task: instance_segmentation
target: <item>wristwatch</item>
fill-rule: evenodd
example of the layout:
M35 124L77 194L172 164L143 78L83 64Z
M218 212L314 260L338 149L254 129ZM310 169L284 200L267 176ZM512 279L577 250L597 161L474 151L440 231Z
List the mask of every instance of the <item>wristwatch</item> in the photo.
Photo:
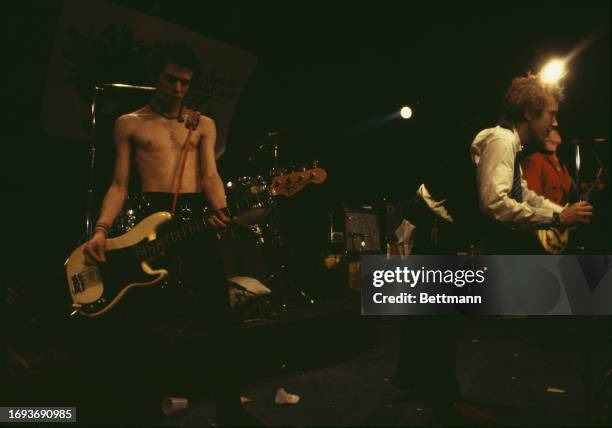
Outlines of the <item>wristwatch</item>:
M560 227L561 226L561 222L560 215L558 212L553 212L552 219L552 225L556 227Z

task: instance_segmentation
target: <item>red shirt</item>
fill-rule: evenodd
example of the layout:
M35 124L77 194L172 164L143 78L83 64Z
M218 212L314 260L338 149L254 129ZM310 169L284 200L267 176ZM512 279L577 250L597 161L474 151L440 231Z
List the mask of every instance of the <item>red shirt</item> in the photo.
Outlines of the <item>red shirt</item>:
M523 177L527 182L528 188L552 201L562 206L568 202L568 197L570 190L570 179L568 171L565 165L561 165L558 160L551 154L543 152L536 152L521 161L521 165L523 173Z

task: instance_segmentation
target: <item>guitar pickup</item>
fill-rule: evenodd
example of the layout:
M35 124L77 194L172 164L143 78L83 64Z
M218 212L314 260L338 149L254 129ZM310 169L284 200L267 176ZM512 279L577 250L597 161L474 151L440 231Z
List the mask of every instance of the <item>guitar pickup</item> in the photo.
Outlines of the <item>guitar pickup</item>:
M77 274L73 275L71 279L72 279L73 291L74 293L78 293L84 291L84 289L80 274Z

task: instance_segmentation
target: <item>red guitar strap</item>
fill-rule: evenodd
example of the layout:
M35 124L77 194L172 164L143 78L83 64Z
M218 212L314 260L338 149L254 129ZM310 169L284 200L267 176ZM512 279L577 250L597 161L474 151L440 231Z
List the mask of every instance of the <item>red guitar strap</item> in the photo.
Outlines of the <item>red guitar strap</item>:
M185 140L178 169L177 179L175 183L173 201L172 203L171 214L174 215L178 198L180 191L184 169L186 161L188 150L190 143L191 137L193 130L197 129L199 122L199 112L191 111L185 125L188 129L188 133Z

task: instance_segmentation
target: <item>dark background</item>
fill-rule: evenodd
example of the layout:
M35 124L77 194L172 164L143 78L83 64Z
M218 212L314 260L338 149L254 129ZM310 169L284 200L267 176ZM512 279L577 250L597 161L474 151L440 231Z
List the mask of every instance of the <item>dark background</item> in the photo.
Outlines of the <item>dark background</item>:
M592 0L566 4L554 1L498 3L464 2L360 1L224 2L118 1L122 5L151 14L254 53L259 61L238 105L225 154L219 161L225 180L250 172L243 163L261 135L281 129L289 130L282 147L283 162L289 166L317 158L330 176L323 186L311 186L284 204L290 239L303 252L316 252L325 239L327 212L343 201L352 204L411 196L422 176L436 167L445 155L466 148L477 131L494 123L498 116L501 97L512 78L538 69L549 57L566 55L592 34L598 35L569 65L566 100L561 106L559 120L564 138L610 136L610 1ZM8 188L5 213L9 213L8 232L15 240L11 252L17 262L8 263L17 275L40 277L59 270L66 256L79 240L84 229L84 193L87 186L87 142L68 141L45 135L40 123L42 94L48 61L62 2L21 2L4 18L11 55L5 56L5 117L8 121L3 174L7 175ZM413 106L413 120L387 119L405 103ZM601 149L609 166L609 142Z

